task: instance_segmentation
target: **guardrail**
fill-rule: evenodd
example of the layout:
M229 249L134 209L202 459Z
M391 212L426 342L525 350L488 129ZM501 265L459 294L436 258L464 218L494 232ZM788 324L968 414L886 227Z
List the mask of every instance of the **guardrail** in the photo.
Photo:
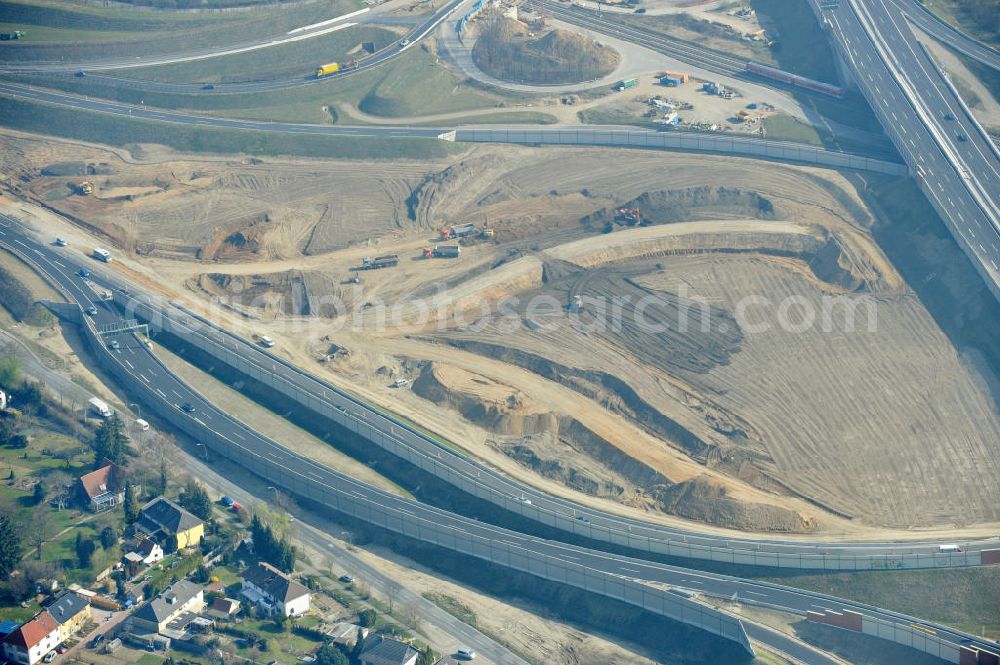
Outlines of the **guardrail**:
M580 127L563 129L529 128L499 129L457 128L454 140L466 142L508 143L526 145L590 145L716 153L793 162L901 176L909 174L906 165L881 159L828 150L815 146L785 142L693 132L601 129Z
M218 454L240 465L276 486L353 518L408 537L521 572L621 601L667 618L696 627L738 644L752 656L754 651L739 619L719 610L635 580L605 572L519 546L503 539L505 535L519 535L497 528L494 538L485 538L434 519L442 510L414 504L412 512L392 506L391 495L368 486L370 497L357 495L358 482L324 466L325 479L304 475L234 440L193 418L177 418L176 408L144 382L105 346L92 322L81 314L77 315L86 344L97 360L128 392L130 398L140 401L156 414ZM259 437L291 457L309 463L314 470L319 465L255 433ZM251 431L227 414L222 414L235 427ZM170 371L150 354L166 373ZM455 516L459 521L475 522Z
M130 314L148 321L152 327L173 334L231 368L256 380L313 412L330 420L461 491L537 523L598 542L666 556L760 567L839 571L862 570L887 570L977 566L983 564L982 551L949 552L852 554L820 552L814 547L791 544L758 543L692 535L651 534L613 520L606 526L578 519L568 512L557 512L534 503L525 503L514 489L504 492L482 483L482 476L493 472L451 451L421 432L371 408L362 401L234 335L218 328L192 312L184 311L187 323L163 308L153 306L132 296L116 292L114 300ZM306 387L290 380L279 367L305 383ZM445 463L445 455L449 455L450 464Z

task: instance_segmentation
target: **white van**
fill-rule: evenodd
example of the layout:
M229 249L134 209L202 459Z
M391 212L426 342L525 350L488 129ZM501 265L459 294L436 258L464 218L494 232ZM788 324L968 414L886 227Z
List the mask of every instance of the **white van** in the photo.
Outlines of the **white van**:
M260 339L260 344L266 348L270 348L274 346L275 342L268 336L262 336Z
M939 553L961 553L963 550L956 544L946 544L942 545L939 545Z
M112 260L111 254L108 250L101 248L95 248L93 252L93 257L109 264Z
M473 660L476 656L476 652L472 648L466 647L462 647L457 650L456 654L460 659L467 660Z
M139 431L148 431L150 427L148 422L140 418L135 420L135 428Z

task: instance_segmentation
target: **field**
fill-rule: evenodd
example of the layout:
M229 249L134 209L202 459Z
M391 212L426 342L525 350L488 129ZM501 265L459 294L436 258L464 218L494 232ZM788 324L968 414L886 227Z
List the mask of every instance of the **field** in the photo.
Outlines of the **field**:
M667 522L687 518L730 530L897 535L903 529L989 528L1000 518L993 486L980 481L1000 471L989 443L1000 439L1000 425L989 394L991 371L973 350L956 351L954 332L912 292L894 263L896 239L881 230L889 255L876 244L870 230L893 227L871 210L856 181L829 171L713 157L631 151L477 148L433 161L393 161L380 164L280 159L244 160L183 155L149 146L127 151L9 138L4 161L12 175L26 174L21 192L86 222L121 250L124 265L201 306L215 301L211 314L250 334L268 331L284 355L405 417L504 470L550 491L596 505ZM497 236L466 244L459 261L417 259L442 225L488 221ZM95 165L94 196L67 195L73 176L57 175L74 163ZM403 260L394 270L351 273L363 256L397 252ZM601 327L596 304L622 299L617 326ZM638 206L646 225L637 229L614 217L614 207ZM705 299L707 328L700 325L691 297ZM946 295L935 295L927 302L953 302L964 275ZM564 315L579 296L584 310L576 316ZM409 388L390 388L397 377L412 380ZM904 274L912 273L911 259L899 254ZM518 298L503 311L497 303L506 296ZM544 300L554 313L529 309Z
M3 30L22 30L25 34L20 40L3 43L0 49L6 62L24 62L61 59L85 61L181 52L198 49L217 48L230 43L245 43L249 36L265 37L282 33L290 29L346 13L360 5L349 0L339 0L332 5L316 2L298 3L289 7L279 5L235 12L165 12L142 8L111 7L49 0L31 4L13 0L0 3Z
M475 86L437 64L436 55L420 48L411 50L405 58L397 58L375 69L348 76L280 90L237 94L207 94L199 90L190 94L143 91L121 86L112 79L39 76L17 76L18 80L74 93L161 108L178 109L228 117L280 121L330 123L332 118L326 109L348 104L367 114L388 118L417 116L496 108L513 105L522 101L518 96L488 92ZM142 78L157 70L170 79L186 77L173 69L181 64L138 72L124 71L118 75ZM195 71L194 76L216 77L229 69L217 69L213 61L191 64ZM325 57L297 67L298 79L312 74L317 65L329 61ZM248 63L270 62L268 49L249 53ZM253 76L255 65L247 71L231 74L232 79ZM279 59L278 68L287 66Z

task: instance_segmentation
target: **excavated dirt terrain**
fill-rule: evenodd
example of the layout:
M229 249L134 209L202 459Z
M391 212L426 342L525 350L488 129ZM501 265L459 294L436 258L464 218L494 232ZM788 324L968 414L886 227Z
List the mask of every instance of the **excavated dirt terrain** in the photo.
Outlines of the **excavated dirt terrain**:
M666 522L687 519L743 531L881 533L887 528L976 526L985 529L1000 520L999 420L990 388L997 380L969 351L957 351L870 236L875 219L849 181L836 172L738 159L640 151L479 147L442 163L313 161L180 155L152 145L119 150L12 135L0 142L0 180L7 191L68 216L70 224L42 214L34 218L70 238L76 252L98 243L112 247L131 278L180 298L245 335L268 334L277 341L275 352L446 437L498 469L583 503ZM444 244L439 229L464 222L487 223L496 235L462 239L459 259L421 259L424 247ZM366 256L399 255L394 268L354 272ZM641 209L641 226L620 218L621 207ZM5 195L3 209L29 214ZM90 196L79 193L84 179L95 187Z

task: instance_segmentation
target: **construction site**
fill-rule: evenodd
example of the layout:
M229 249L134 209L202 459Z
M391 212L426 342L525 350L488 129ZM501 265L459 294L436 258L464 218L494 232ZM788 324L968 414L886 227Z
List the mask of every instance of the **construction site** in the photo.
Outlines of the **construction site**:
M993 445L1000 435L994 404L996 379L981 357L955 347L872 236L881 223L853 173L730 158L627 150L478 147L439 161L344 162L178 154L152 144L113 149L10 133L2 143L4 187L72 221L44 220L77 251L112 246L115 268L252 338L272 341L272 351L434 432L486 463L556 495L665 523L697 522L712 530L882 538L908 534L995 533L1000 489L981 481L1000 472ZM3 197L4 209L31 219L38 215ZM747 298L760 298L748 318L741 309ZM817 325L802 325L812 311Z

